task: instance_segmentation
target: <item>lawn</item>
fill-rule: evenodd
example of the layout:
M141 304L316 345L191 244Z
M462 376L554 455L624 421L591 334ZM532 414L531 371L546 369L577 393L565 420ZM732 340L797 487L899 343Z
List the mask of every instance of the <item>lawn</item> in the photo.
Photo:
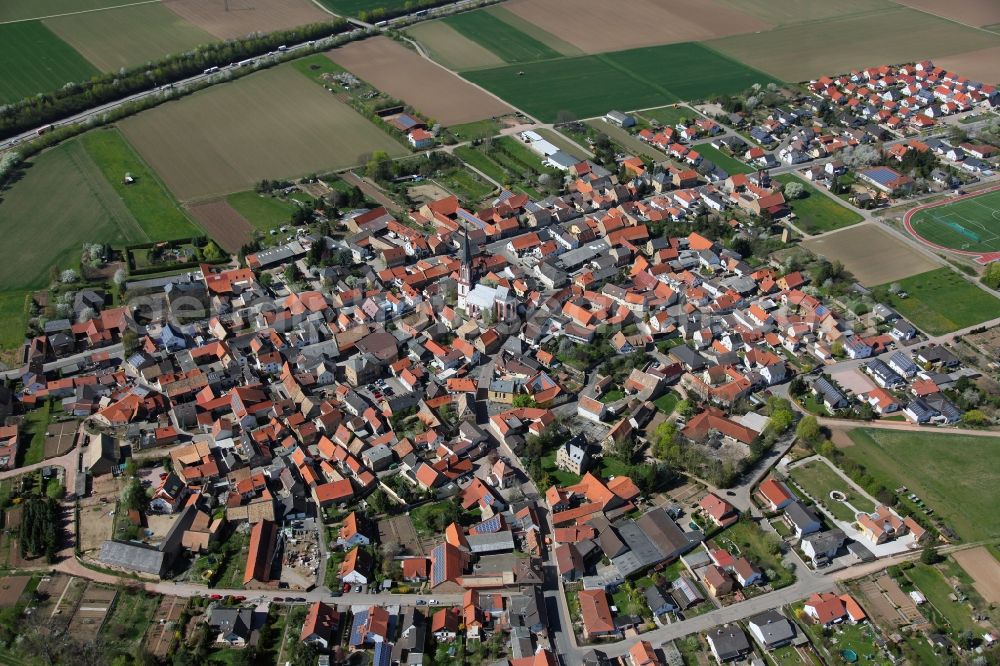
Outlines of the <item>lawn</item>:
M622 390L616 389L605 392L601 397L600 401L605 404L609 404L621 399L625 397L625 394Z
M849 226L859 222L864 218L860 214L838 203L833 199L824 195L802 179L790 174L778 175L775 179L787 185L793 182L799 183L803 187L805 194L804 198L787 201L798 218L794 222L795 226L807 233L812 234L820 233Z
M495 186L478 175L464 168L458 168L453 170L446 175L439 178L440 182L463 201L471 205L477 204L495 190Z
M79 140L71 140L41 154L29 163L22 178L2 192L0 199L0 235L5 241L0 247L0 285L7 291L40 288L48 284L50 267L66 268L78 265L78 258L83 242L120 243L147 241L145 233L90 157ZM28 220L43 222L32 224Z
M658 398L654 402L658 410L667 416L671 415L680 400L680 396L672 390Z
M777 536L770 537L750 520L739 520L713 539L732 554L744 556L764 572L770 585L775 589L792 584L795 580L795 575L784 568L780 554L775 555L771 553L769 539L773 538L777 544Z
M695 43L682 43L587 56L571 57L464 72L464 77L486 88L517 107L546 122L562 119L597 117L612 109L629 109L655 107L685 99L702 99L721 94L738 93L756 83L767 84L775 79ZM608 86L594 83L607 82Z
M45 25L74 48L101 71L114 72L123 67L130 67L160 59L167 55L189 51L197 46L217 41L214 36L186 21L162 3L122 7L108 11L79 14L44 20Z
M51 421L51 402L47 400L38 408L27 413L24 419L22 446L29 435L31 440L27 440L27 446L21 455L21 466L25 466L40 463L44 458L44 445L47 430Z
M581 476L556 468L556 451L551 452L541 457L541 465L543 470L548 473L554 485L562 487L574 485L580 482Z
M772 662L778 666L794 666L807 663L802 659L794 646L788 645L775 649L769 652L768 655Z
M605 479L618 476L627 475L631 472L631 466L615 457L608 455L604 455L601 459L597 475Z
M210 586L225 589L235 589L242 588L248 553L249 533L237 532L231 534L222 549L222 560L214 577L214 584Z
M3 64L3 75L0 79L0 105L13 102L36 94L55 90L70 82L84 81L100 73L86 59L39 21L26 21L12 24L0 24L0 60Z
M964 540L971 541L994 538L1000 535L1000 514L996 513L995 490L1000 480L1000 437L986 437L942 434L930 432L908 432L858 428L849 432L853 445L842 449L843 454L865 467L869 475L888 488L905 486L922 500Z
M119 131L111 129L93 131L83 135L81 139L87 151L143 229L146 236L151 240L169 240L192 237L204 233L192 223L158 178L127 142ZM126 172L134 178L134 183L126 184L124 179Z
M507 63L521 63L562 57L561 53L503 20L494 13L486 9L452 15L442 21L469 39L479 44L495 54Z
M290 217L297 207L293 204L267 195L261 195L254 191L246 191L229 195L225 200L256 228L266 233L290 222Z
M460 159L500 183L504 183L508 180L506 171L483 152L475 148L467 146L462 146L455 149L455 155Z
M835 517L851 524L855 521L855 515L844 503L830 499L830 492L836 490L844 493L849 503L858 510L868 513L873 512L875 507L873 503L858 493L823 461L815 461L793 468L790 473L791 478L815 499L822 503Z
M743 162L715 148L708 143L696 145L694 148L703 158L710 161L731 175L753 173L755 169Z
M318 53L294 60L290 64L294 68L314 81L322 85L326 83L323 77L328 74L337 74L347 71L323 53Z
M939 335L977 324L1000 316L1000 301L974 284L969 282L948 267L929 271L896 281L902 291L908 294L906 299L890 294L890 305L917 327L930 335Z
M487 138L499 134L500 130L499 124L495 120L489 119L462 124L454 125L447 128L449 133L457 140L461 142Z
M920 563L915 563L914 567L906 571L906 575L924 595L937 612L941 614L950 626L954 634L959 634L963 631L973 631L978 629L967 606L953 601L948 597L954 591L937 568Z
M701 114L687 107L679 106L666 106L664 107L649 109L638 112L639 115L649 121L656 121L665 127L673 127L683 120L692 121L702 118Z
M1000 252L1000 233L996 221L1000 215L1000 189L957 201L945 201L927 208L919 209L907 214L910 225L916 233L930 242L944 247L965 251Z

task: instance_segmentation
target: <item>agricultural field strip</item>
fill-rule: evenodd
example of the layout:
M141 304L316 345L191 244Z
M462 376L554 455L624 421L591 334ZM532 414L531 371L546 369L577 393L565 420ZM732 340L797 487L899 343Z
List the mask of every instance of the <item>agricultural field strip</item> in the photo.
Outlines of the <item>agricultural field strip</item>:
M61 12L44 15L31 14L10 19L11 15L17 16L18 7L36 7L47 3L34 0L23 0L19 3L15 0L5 0L6 7L0 7L0 25L35 20L41 20L110 10L120 8L151 4L160 4L163 0L138 0L134 2L111 4L119 0L108 0L109 4L104 5L102 0L94 0L99 5L92 8ZM79 0L67 0L69 6L79 6Z
M442 21L466 37L489 50L508 63L528 62L562 57L563 54L515 27L496 14L486 9L452 15Z

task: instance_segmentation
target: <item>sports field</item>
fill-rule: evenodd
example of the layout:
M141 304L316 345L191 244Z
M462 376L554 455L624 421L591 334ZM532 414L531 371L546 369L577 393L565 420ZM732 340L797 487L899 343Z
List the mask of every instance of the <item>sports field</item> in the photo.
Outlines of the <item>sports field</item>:
M933 245L972 254L1000 252L1000 189L952 201L947 200L910 211L904 216L904 223L910 232Z
M81 136L81 140L91 158L98 166L105 177L124 202L145 233L149 240L167 240L191 237L202 233L182 211L158 178L127 142L117 129L94 130ZM127 185L124 180L126 174L130 174L135 181Z
M905 486L915 494L966 541L1000 537L1000 514L996 510L996 488L1000 480L1000 438L866 428L857 428L848 433L854 444L840 450L848 457L865 466L871 476L889 489Z
M600 116L612 109L626 110L660 106L682 100L702 99L721 94L743 91L755 83L766 84L776 80L695 43L683 43L578 57L570 57L483 70L462 72L462 76L488 89L517 107L546 122L554 122L563 111L577 118Z
M291 177L360 164L366 154L380 150L397 157L408 153L401 144L287 64L223 84L126 119L120 125L126 137L163 180L177 199L184 201L208 198L248 189L264 178Z
M804 198L787 201L797 218L794 222L796 227L809 234L816 234L841 228L860 222L863 218L860 214L844 205L838 203L818 190L802 179L790 174L784 174L775 178L786 185L795 181L803 187L805 194Z
M905 242L874 224L859 224L838 232L804 240L802 244L809 250L831 261L840 261L851 274L862 284L869 287L892 282L937 268L941 265L910 246Z
M502 16L487 9L451 15L442 21L466 37L494 53L505 62L510 63L530 62L560 57L567 54L561 53L504 20Z
M199 45L217 41L214 36L186 21L161 3L139 5L44 20L44 24L72 46L97 68L106 72L113 72L123 67L129 67L160 59L166 55L187 51Z
M378 89L409 104L429 118L446 126L481 120L513 112L509 106L454 74L438 66L391 39L380 36L350 43L327 53L330 59Z
M65 83L85 80L99 73L87 60L39 21L26 21L0 25L0 60L2 71L0 78L0 104L13 102L32 95L61 88Z
M884 10L783 26L763 32L743 34L710 41L706 45L740 61L788 81L805 81L824 75L838 74L876 63L900 63L941 57L1000 45L1000 35L968 27L922 12L899 6L892 6Z
M133 243L147 240L145 233L88 154L81 141L71 140L41 154L33 159L23 178L4 191L0 205L0 236L5 240L0 245L0 283L4 290L40 288L48 284L50 266L73 267L84 242Z
M949 268L940 268L933 271L919 274L897 281L902 291L909 295L905 300L891 294L889 303L902 315L923 331L936 336L1000 317L1000 300L966 280Z

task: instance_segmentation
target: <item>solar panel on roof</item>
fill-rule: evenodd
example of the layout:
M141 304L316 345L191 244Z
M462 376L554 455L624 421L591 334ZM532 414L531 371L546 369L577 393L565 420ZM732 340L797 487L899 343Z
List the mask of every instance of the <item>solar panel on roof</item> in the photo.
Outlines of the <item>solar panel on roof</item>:
M479 534L492 533L499 532L501 528L500 517L501 516L497 515L485 521L484 521L475 527L475 532Z
M431 579L432 585L436 585L444 580L444 545L442 544L434 548L431 557L433 565L431 575Z
M376 643L374 653L373 666L390 666L391 650L391 644L383 642Z
M362 644L364 639L362 635L364 626L367 622L369 611L363 610L354 615L351 631L349 644L352 646L357 646Z

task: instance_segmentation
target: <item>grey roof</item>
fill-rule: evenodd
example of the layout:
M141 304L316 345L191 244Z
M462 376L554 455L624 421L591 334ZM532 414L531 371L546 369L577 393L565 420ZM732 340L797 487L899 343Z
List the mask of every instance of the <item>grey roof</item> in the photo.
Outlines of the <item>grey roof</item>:
M224 634L234 634L245 639L249 637L252 626L253 612L251 608L222 608L216 607L210 611L208 619L209 625Z
M513 550L515 546L513 536L509 529L501 532L480 534L471 534L466 537L470 550L474 553L494 552L504 550Z
M811 524L820 522L814 511L801 503L796 501L788 505L785 509L786 514L793 524L801 529L807 527Z
M847 399L846 395L826 378L821 376L813 383L813 389L834 407L847 403Z
M124 569L161 576L166 568L166 554L158 549L142 544L107 540L102 543L99 559L102 563Z
M804 536L802 542L808 542L813 545L813 550L818 553L824 553L842 547L846 538L844 532L838 528L833 529Z
M764 648L785 643L793 639L796 631L788 619L775 610L771 609L749 618L748 623L752 630L755 626L763 639Z
M745 633L735 624L716 628L709 631L707 637L721 660L727 660L736 658L750 651L751 647Z
M611 560L623 576L627 576L635 572L659 562L664 557L635 521L624 521L617 526L619 534L629 547L629 551Z
M664 558L676 557L695 545L696 541L692 541L676 524L662 507L650 511L637 520L637 526L649 537Z
M644 595L647 605L651 611L657 612L667 608L668 610L677 607L675 602L656 585L652 585L645 590Z

